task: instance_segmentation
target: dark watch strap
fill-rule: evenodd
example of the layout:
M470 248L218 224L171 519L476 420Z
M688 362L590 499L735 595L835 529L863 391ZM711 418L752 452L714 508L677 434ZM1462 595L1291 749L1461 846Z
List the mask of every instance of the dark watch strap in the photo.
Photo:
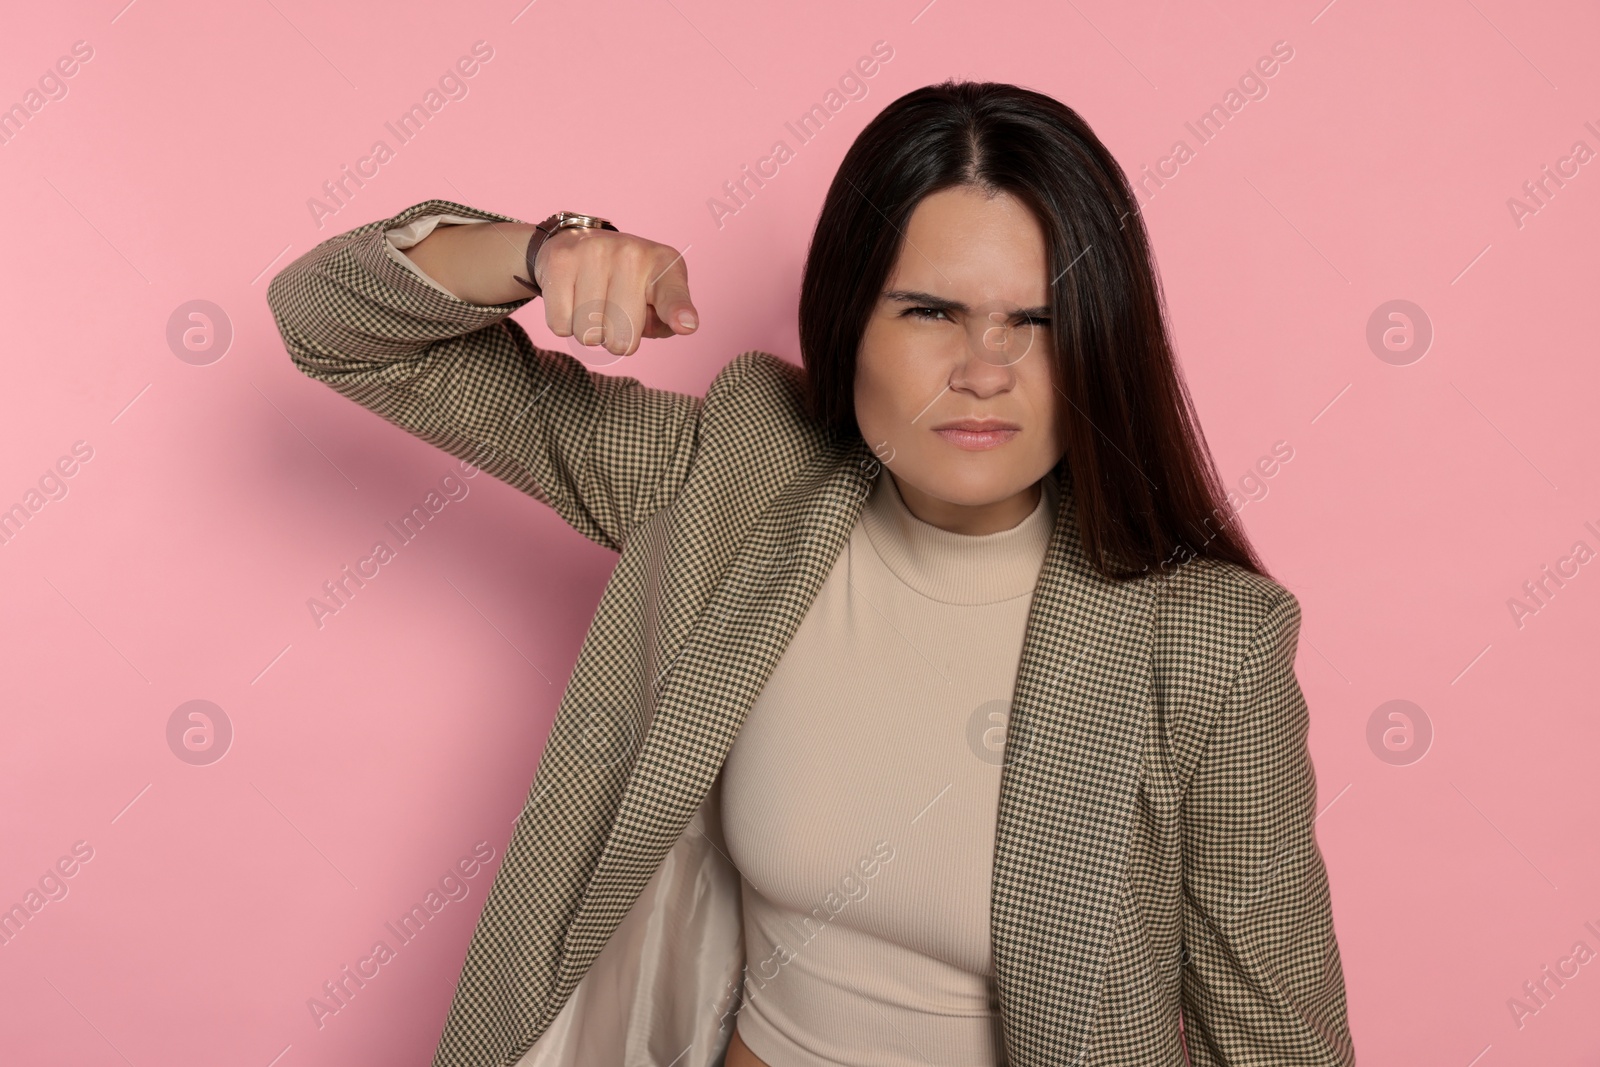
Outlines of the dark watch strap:
M576 227L597 228L617 231L617 227L608 220L594 216L589 216L578 213L562 211L555 213L536 225L530 237L525 253L525 269L527 278L513 274L513 279L537 296L542 295L539 286L533 281L536 258L544 242L560 229Z

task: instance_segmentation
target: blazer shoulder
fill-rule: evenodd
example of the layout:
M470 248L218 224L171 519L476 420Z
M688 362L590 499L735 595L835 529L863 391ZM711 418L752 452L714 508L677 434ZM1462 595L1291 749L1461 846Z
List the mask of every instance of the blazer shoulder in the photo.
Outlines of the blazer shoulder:
M802 369L772 354L754 349L736 356L717 373L707 389L703 419L705 433L714 437L720 433L745 445L761 443L809 452L822 443L825 436L809 415Z
M741 353L724 365L715 376L707 392L708 402L714 396L745 387L753 388L766 400L782 406L792 406L798 413L805 410L803 374L801 368L765 351L751 350Z
M1273 578L1227 561L1198 557L1183 564L1158 584L1158 613L1166 616L1166 622L1182 629L1220 630L1246 645L1270 614L1286 614L1298 621L1300 613L1299 599L1286 587Z
M1204 738L1243 670L1258 634L1275 624L1282 639L1293 642L1299 633L1300 609L1298 598L1278 581L1232 563L1197 556L1160 581L1155 598L1156 625L1154 656L1155 688L1180 781L1187 778Z

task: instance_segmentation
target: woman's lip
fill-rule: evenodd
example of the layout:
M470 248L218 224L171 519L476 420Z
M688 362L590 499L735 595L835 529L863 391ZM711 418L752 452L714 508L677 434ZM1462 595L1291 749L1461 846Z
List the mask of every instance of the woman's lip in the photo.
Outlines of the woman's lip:
M957 447L967 450L976 451L994 448L1008 441L1021 431L1016 429L1001 429L978 431L950 428L933 431Z

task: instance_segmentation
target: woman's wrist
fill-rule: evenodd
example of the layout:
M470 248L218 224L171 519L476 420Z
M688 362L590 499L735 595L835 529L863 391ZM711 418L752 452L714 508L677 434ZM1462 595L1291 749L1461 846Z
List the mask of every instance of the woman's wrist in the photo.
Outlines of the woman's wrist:
M513 279L527 270L525 258L530 239L536 234L536 227L529 223L486 222L469 224L440 225L427 237L402 253L409 256L419 269L464 302L485 306L502 304L529 298L534 294Z

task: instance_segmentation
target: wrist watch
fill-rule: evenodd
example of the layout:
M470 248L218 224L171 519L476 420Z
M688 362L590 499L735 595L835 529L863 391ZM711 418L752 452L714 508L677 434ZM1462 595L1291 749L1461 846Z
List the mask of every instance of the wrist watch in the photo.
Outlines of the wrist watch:
M618 228L605 218L573 212L558 211L537 224L534 232L530 237L525 256L527 279L513 274L514 280L528 289L536 296L540 295L540 289L534 281L534 267L537 255L544 242L561 229L578 227L609 230L617 232Z

